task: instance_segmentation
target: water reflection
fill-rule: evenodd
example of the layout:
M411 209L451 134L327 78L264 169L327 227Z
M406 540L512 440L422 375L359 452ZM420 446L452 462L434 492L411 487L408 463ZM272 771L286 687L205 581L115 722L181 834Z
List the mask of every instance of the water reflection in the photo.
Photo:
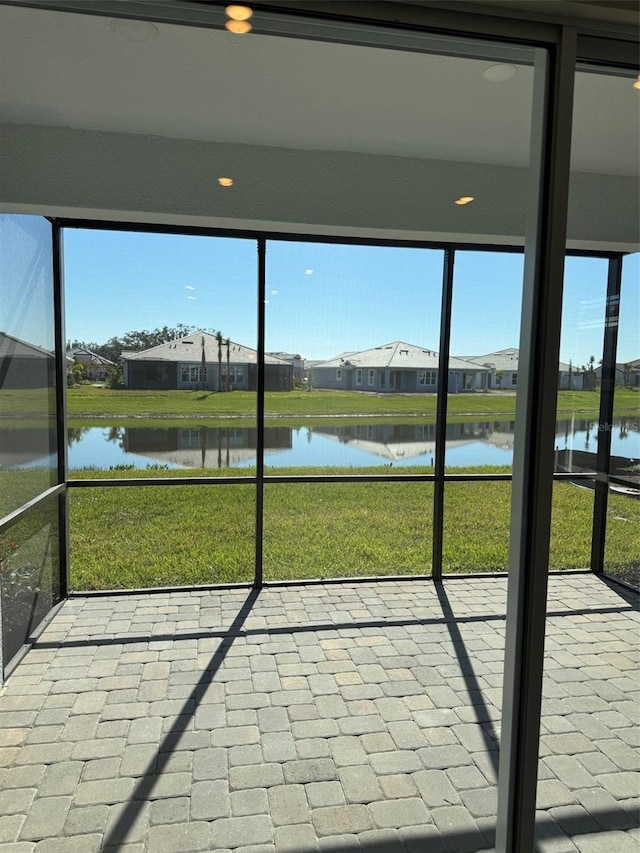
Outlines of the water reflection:
M106 469L118 465L131 465L138 468L161 465L170 468L211 469L252 467L256 460L257 432L255 428L229 427L161 428L124 427L112 425L102 428L75 427L69 433L69 459L71 468L94 467ZM303 422L299 427L267 427L263 433L267 467L348 467L371 466L401 467L411 465L433 466L435 459L436 427L434 423L362 423L346 425L308 425ZM485 465L512 465L515 421L456 421L448 424L446 432L446 468ZM557 470L593 470L598 437L597 422L576 418L558 421L556 429ZM628 460L640 458L640 434L637 424L619 418L612 427L612 454Z

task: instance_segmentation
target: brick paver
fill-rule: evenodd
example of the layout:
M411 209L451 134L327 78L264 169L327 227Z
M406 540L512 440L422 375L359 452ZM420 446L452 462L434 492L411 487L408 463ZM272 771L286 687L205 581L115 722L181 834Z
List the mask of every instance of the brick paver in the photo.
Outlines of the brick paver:
M228 633L250 593L242 590L183 592L71 600L65 603L0 694L0 851L49 853L77 851L287 853L368 849L398 853L491 850L494 840L506 583L503 578L453 578L444 586L456 624L448 624L433 585L428 581L296 586L262 591L236 633ZM538 789L538 852L639 851L640 735L639 619L632 600L591 576L551 577Z

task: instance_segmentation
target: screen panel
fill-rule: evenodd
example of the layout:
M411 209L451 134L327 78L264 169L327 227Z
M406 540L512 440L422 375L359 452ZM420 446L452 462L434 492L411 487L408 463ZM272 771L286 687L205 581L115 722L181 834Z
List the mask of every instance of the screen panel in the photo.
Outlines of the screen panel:
M264 528L263 555L265 580L289 580L299 578L324 578L416 574L429 574L431 567L431 521L433 509L433 483L381 482L352 483L331 483L290 483L266 484L264 490Z
M70 581L73 590L130 589L154 587L253 582L255 550L255 486L251 484L134 487L114 486L78 487L70 489Z
M5 668L14 656L32 636L34 631L52 607L60 601L61 591L60 582L58 497L54 496L39 504L0 535L0 593L2 597L2 657Z
M167 471L232 474L236 467L256 466L257 322L257 272L255 240L172 234L78 229L65 230L65 274L68 375L68 455L71 478L91 469L96 477L113 470L136 471L139 477L164 476Z
M52 237L51 224L42 217L2 214L0 218L0 250L3 278L0 294L0 518L14 510L57 482L55 339L54 325Z

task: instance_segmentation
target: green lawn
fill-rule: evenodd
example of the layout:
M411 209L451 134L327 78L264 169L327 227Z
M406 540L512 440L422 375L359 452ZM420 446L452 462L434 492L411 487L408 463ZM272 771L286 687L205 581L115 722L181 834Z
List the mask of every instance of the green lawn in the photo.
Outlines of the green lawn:
M92 487L71 489L71 579L73 589L101 589L208 583L249 582L253 579L255 500L254 484L123 488ZM267 580L321 577L370 576L429 573L431 569L431 530L433 483L328 483L266 484L264 496L264 575ZM446 573L503 571L507 568L509 528L510 482L450 483L446 485L443 566ZM553 569L588 568L594 492L565 483L555 483L550 562ZM640 550L640 501L611 495L606 568L626 576L638 570ZM137 476L135 471L100 472L101 477ZM220 475L217 469L193 474ZM96 473L88 470L75 475L90 477ZM166 476L184 476L184 472L166 472Z
M37 496L42 492L55 485L57 472L49 469L37 468L24 468L0 469L0 518L12 512Z
M167 416L206 418L255 417L256 395L251 392L220 393L197 391L113 391L93 386L82 386L68 390L67 403L69 418L106 417L131 418ZM318 417L351 415L356 416L390 415L436 417L436 395L378 395L359 392L314 390L310 391L270 392L266 394L265 409L268 416ZM461 416L467 415L512 416L515 411L515 394L508 392L449 395L448 408L450 415ZM598 413L599 393L559 391L558 396L558 414ZM619 388L616 392L616 411L620 413L637 411L640 406L640 392Z

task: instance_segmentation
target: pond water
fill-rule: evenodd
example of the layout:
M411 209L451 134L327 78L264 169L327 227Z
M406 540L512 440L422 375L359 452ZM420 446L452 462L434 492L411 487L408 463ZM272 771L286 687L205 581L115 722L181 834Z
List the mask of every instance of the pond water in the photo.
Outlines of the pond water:
M171 469L238 468L253 467L256 461L257 429L203 426L198 428L162 427L160 422L157 428L111 426L69 429L69 468L74 469L92 467L102 469L128 464L140 469L161 465ZM265 432L265 467L352 467L375 466L394 468L409 466L432 466L435 458L435 424L380 423L337 426L266 427ZM514 421L478 421L448 424L445 462L448 468L484 465L511 465L513 457ZM557 421L555 445L565 470L590 470L589 457L597 451L598 435L597 422L576 418ZM612 426L612 456L640 460L640 424L619 418ZM581 467L567 468L574 456L580 459Z

